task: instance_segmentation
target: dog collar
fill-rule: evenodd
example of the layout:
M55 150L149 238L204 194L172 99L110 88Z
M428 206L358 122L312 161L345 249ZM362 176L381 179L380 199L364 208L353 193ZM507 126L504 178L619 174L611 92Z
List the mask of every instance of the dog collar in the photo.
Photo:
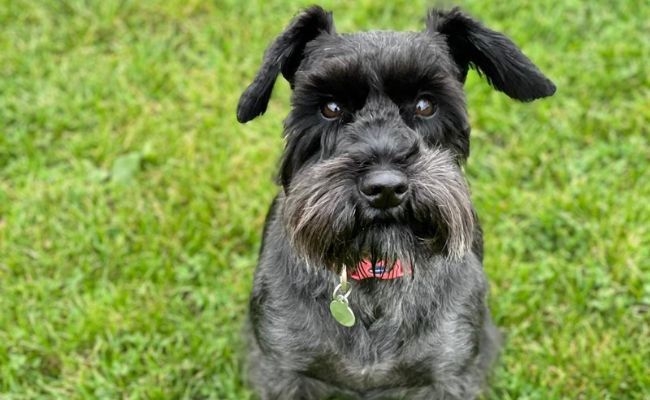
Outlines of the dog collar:
M389 280L399 278L404 275L404 270L400 261L398 259L392 269L388 270L385 261L379 261L374 264L372 264L370 260L364 259L358 264L356 269L349 276L349 278L357 281L370 278L385 280Z

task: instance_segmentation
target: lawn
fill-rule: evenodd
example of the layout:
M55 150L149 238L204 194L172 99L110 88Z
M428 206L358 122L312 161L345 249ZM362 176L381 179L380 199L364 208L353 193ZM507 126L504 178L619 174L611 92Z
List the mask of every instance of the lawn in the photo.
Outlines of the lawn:
M289 87L279 81L266 115L244 126L234 119L238 97L254 75L266 45L308 0L289 5L282 1L0 0L0 399L245 399L250 397L240 373L241 331L267 207L277 189L273 179L282 147L281 122L288 109ZM472 154L465 169L485 231L486 251L485 267L491 282L490 305L496 322L509 337L486 399L650 399L650 8L646 1L467 1L461 5L489 26L507 33L559 87L556 96L526 105L511 101L471 73L466 86L473 129ZM334 12L337 30L399 29L422 30L427 1L364 1L322 3Z

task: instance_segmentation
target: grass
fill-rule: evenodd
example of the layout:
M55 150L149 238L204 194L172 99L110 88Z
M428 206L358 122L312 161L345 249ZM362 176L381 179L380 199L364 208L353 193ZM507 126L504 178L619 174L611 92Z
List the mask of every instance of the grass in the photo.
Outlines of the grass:
M0 0L0 399L249 399L239 371L240 336L266 208L276 189L272 180L282 146L281 122L288 109L288 84L278 83L267 115L245 126L235 123L235 109L239 94L252 79L266 45L306 1L288 6L281 1L73 1ZM623 2L539 1L487 3L467 0L463 6L493 28L507 32L559 86L555 97L530 104L518 104L493 91L473 73L466 85L474 131L467 172L486 233L486 267L492 286L490 302L495 320L509 337L487 399L650 399L650 117L649 33L650 8L641 0ZM334 12L338 31L379 28L420 30L427 1L397 1L381 4L364 0L356 3L323 1Z

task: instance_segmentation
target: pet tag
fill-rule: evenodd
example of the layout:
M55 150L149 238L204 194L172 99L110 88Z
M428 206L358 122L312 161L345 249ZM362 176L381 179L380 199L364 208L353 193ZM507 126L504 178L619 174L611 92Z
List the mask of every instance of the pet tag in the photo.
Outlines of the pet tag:
M332 295L333 299L330 304L330 311L335 320L342 325L346 327L352 327L355 323L355 316L348 303L348 297L352 291L347 281L347 273L345 265L343 265L340 275L340 282L336 287ZM338 291L342 289L342 294Z
M349 307L347 299L340 295L330 302L330 310L332 315L337 322L344 326L349 327L353 326L355 322L355 316L353 312Z

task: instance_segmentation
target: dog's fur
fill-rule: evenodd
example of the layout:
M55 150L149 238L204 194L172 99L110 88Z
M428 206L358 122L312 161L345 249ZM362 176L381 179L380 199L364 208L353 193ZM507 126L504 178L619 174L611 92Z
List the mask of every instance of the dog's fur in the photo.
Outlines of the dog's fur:
M250 302L249 379L262 399L316 399L333 398L468 399L476 396L499 349L499 336L492 323L486 304L487 285L482 266L482 236L461 167L469 155L469 127L462 85L470 66L479 70L494 88L519 101L529 101L554 94L555 87L506 36L489 29L457 9L447 12L431 10L424 32L373 32L336 34L331 14L316 5L299 14L269 47L257 76L242 95L237 112L239 122L246 122L265 112L277 76L282 73L293 89L292 108L285 122L286 146L279 171L283 190L272 203L264 230L264 238ZM403 277L391 280L369 279L353 281L349 303L358 320L350 329L334 321L328 307L343 264L351 271L364 259L385 261L390 265L399 260L408 272ZM366 177L379 170L406 176L408 184L405 200L391 208L376 208L358 189ZM436 109L434 115L425 117L413 112L423 97ZM323 107L334 100L343 112L330 120L322 115Z

